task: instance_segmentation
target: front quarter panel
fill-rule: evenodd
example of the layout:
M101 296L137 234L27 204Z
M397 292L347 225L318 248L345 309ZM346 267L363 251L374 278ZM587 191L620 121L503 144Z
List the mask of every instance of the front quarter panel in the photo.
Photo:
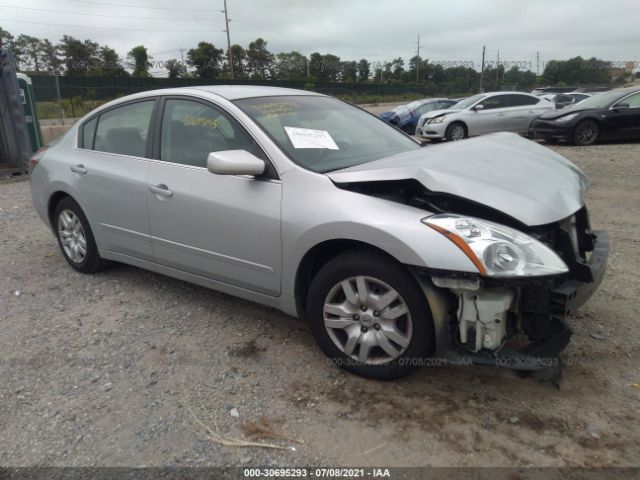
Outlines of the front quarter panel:
M426 211L391 201L353 192L338 188L327 176L299 169L292 169L283 176L283 293L293 296L297 269L305 254L315 246L329 240L346 239L365 243L382 250L404 264L433 268L478 273L476 267L452 242L436 231L421 223L421 219L431 214Z

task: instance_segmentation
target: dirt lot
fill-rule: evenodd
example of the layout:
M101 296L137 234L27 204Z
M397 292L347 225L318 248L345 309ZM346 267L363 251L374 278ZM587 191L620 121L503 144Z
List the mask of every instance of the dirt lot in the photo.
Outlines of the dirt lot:
M609 270L601 288L572 322L577 332L564 357L569 363L560 390L504 370L475 367L425 368L404 380L386 384L351 376L329 365L301 321L260 306L128 266L116 265L92 277L75 273L66 265L49 230L42 224L31 207L28 182L0 182L0 432L0 465L114 466L225 465L442 465L639 465L640 453L640 371L639 367L640 221L640 145L623 144L557 149L584 169L594 184L587 198L594 227L610 230L612 245ZM248 438L247 424L265 415L269 427L301 442L270 440L292 450L226 447L206 439L194 416L225 437Z

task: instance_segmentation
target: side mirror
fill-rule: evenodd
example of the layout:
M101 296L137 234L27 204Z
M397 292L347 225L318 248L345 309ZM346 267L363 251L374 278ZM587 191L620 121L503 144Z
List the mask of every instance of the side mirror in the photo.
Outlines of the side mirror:
M473 107L474 112L475 111L480 111L484 109L484 106L482 104L478 104Z
M630 105L627 103L620 103L616 105L614 107L616 110L621 109L626 109L630 108Z
M207 168L212 173L220 175L249 175L254 176L262 174L265 169L265 162L252 154L244 150L228 150L226 151L212 152L208 155L207 162Z

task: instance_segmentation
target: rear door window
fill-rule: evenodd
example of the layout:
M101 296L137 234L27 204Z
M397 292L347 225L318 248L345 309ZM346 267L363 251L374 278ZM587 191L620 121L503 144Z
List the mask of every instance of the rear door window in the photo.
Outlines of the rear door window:
M108 111L100 115L95 136L94 150L103 152L140 157L145 157L147 141L155 100L148 100L125 105Z
M530 106L536 104L540 101L540 98L527 95L512 94L508 96L508 102L510 107Z

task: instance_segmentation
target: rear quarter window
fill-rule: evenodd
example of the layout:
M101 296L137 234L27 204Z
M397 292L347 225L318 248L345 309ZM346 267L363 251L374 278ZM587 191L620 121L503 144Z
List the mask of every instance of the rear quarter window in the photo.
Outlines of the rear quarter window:
M98 117L94 117L94 118L84 123L82 130L81 143L80 147L86 149L93 149L93 141Z

